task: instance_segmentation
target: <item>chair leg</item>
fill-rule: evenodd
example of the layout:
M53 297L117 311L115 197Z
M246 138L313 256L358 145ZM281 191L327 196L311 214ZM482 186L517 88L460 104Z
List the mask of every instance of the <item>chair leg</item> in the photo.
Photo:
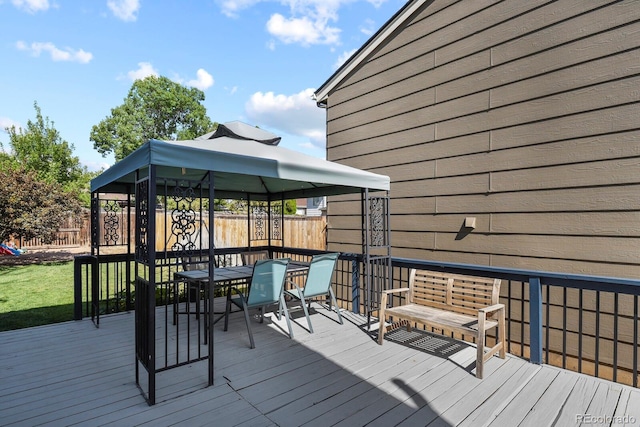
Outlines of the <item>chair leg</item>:
M224 329L222 330L227 331L228 329L228 325L229 313L230 315L232 301L231 300L231 287L227 287L226 303L225 310L225 314L224 316L225 320L224 325Z
M331 287L329 287L329 292L333 305L334 307L335 305L336 313L337 313L340 324L343 324L343 321L340 312L340 310L337 304L337 300L336 299L333 291Z
M309 329L309 332L312 333L314 332L313 329L310 318L309 313L309 309L307 308L307 304L303 295L301 291L298 293L301 303L305 316L306 317ZM310 299L308 302L310 308Z
M246 302L246 301L242 295L240 297L242 302L243 310L246 324L249 336L250 342L250 348L255 348L255 344L254 341L250 324L249 313L248 315L249 309Z
M284 295L280 295L280 303L284 312L285 318L286 318L287 326L289 331L289 335L292 340L293 337L293 331L291 323L289 316L288 309L286 305L286 302L284 298Z

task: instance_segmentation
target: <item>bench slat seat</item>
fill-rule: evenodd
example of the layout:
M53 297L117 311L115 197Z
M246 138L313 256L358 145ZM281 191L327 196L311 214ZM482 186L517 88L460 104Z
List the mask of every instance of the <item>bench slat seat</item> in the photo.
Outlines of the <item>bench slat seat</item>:
M505 339L505 306L498 302L501 280L495 279L451 274L440 272L412 269L409 278L409 287L382 291L380 313L379 344L383 345L386 317L391 315L394 319L394 325L406 324L407 330L411 329L411 324L416 323L447 331L475 337L477 349L476 376L482 379L484 362L498 352L501 358L506 358ZM497 327L496 344L485 352L486 332ZM387 308L388 296L395 293L404 294L403 304Z
M441 309L425 306L418 304L406 304L392 309L388 309L387 313L391 312L394 317L396 316L409 321L420 323L425 321L439 325L443 329L464 334L471 334L476 335L478 331L478 317L452 312L446 312ZM487 319L485 322L485 328L488 329L498 326L498 321Z

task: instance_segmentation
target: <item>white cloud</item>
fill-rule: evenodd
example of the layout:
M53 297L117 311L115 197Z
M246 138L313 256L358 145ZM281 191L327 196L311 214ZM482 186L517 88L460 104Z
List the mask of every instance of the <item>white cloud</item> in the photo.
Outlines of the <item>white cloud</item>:
M277 39L286 44L298 43L304 46L316 44L339 45L341 30L335 24L339 18L339 10L345 5L364 0L217 0L223 14L236 18L242 10L247 9L259 3L276 3L289 8L289 14L273 13L266 24L267 31ZM377 8L388 0L365 0L370 4ZM367 22L361 30L366 33L372 32L371 23ZM269 49L273 50L275 46L273 40L266 44Z
M19 9L24 10L29 13L35 13L41 11L45 11L49 9L50 5L48 0L12 0L12 4Z
M0 117L0 132L7 133L5 129L15 126L16 130L18 130L22 127L21 124L9 118L5 117Z
M292 95L275 94L271 92L257 92L253 94L245 106L247 117L258 126L264 126L280 130L290 135L308 138L309 142L316 148L325 148L325 111L317 107L312 97L314 89L307 89Z
M138 69L129 71L126 76L133 81L143 79L150 76L158 76L159 74L157 70L153 67L151 63L147 62L138 62Z
M381 6L381 5L387 1L388 0L366 0L375 7L377 8Z
M214 83L214 79L211 74L201 68L197 70L197 78L187 82L187 85L194 87L203 91L211 87Z
M316 44L335 44L339 43L339 37L341 30L336 27L329 26L327 20L323 18L313 20L306 16L299 18L287 18L277 13L272 15L267 24L267 31L274 36L286 44L295 43L299 43L305 46Z
M262 0L220 0L216 3L220 3L222 13L229 17L236 18L240 10L248 8L260 2Z
M377 27L374 21L370 19L366 19L364 23L359 28L362 33L367 36L372 36L375 32L377 28Z
M140 8L140 0L108 0L107 5L109 8L117 18L128 22L137 20L137 14Z
M297 43L306 46L319 44L332 45L340 45L341 30L337 25L340 9L349 4L364 1L377 8L389 0L216 0L223 14L236 19L242 10L248 9L259 3L273 3L289 8L289 13L276 12L272 13L266 24L267 31L276 39L285 44ZM360 28L361 32L369 36L375 32L375 23L369 19ZM268 49L272 50L276 47L274 40L269 40L266 45Z
M80 163L85 166L86 166L89 171L96 171L105 170L109 168L112 164L110 164L107 162L102 162L90 160L88 161L84 159L80 158Z
M346 62L357 50L358 49L351 49L353 50L343 52L338 58L336 62L333 66L336 70Z
M93 57L92 54L81 49L75 50L69 47L65 47L64 49L60 49L50 42L34 42L29 45L22 41L19 41L15 44L17 49L31 52L35 56L39 56L43 52L47 52L53 61L66 61L83 63L87 63L91 61Z

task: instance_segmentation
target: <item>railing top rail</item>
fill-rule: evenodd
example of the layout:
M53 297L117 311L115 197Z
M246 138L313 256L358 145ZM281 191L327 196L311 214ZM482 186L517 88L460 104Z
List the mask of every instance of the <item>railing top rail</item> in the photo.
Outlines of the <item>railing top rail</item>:
M444 271L463 274L481 273L488 276L503 279L527 282L532 278L538 278L542 284L592 290L597 290L627 294L640 295L640 280L628 278L586 275L511 268L469 264L402 258L392 258L393 265L398 267L419 268L427 268L439 271Z

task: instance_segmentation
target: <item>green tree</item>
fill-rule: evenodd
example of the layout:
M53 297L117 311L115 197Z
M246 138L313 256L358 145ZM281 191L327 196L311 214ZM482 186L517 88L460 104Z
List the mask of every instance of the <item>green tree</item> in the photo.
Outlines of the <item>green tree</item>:
M17 129L13 126L6 129L9 135L11 152L14 161L28 171L34 171L38 178L49 183L58 183L65 185L79 179L84 172L77 157L73 155L73 145L62 139L59 132L55 129L54 124L48 117L43 117L39 105L34 102L36 113L35 121L28 120L26 127Z
M23 166L16 168L0 169L0 180L7 191L0 191L0 242L8 240L10 236L28 238L40 237L46 243L51 243L55 237L62 221L70 215L78 215L80 208L77 197L64 190L59 183L49 183L39 179L34 171L28 171Z
M287 200L285 201L284 212L285 215L295 215L297 211L297 204L295 199L290 199L292 200Z
M206 98L200 89L185 87L165 77L151 76L134 82L123 104L112 109L110 115L92 128L90 138L94 143L94 148L104 156L113 152L117 161L122 159L139 147L149 139L173 140L178 139L191 139L215 129L215 125L206 114L206 109L201 103Z

